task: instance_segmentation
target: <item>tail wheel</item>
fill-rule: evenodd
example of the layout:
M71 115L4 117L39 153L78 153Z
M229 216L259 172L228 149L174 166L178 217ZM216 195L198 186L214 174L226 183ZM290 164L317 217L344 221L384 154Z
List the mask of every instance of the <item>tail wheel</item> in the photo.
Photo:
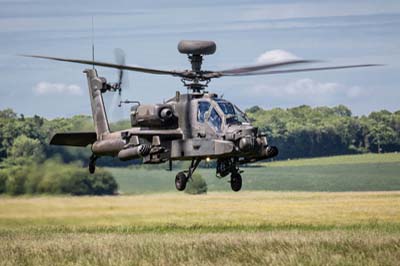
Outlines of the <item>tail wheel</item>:
M92 174L94 173L96 168L96 164L97 156L96 156L93 154L92 154L89 160L89 173Z
M175 181L175 185L177 190L181 191L185 190L187 182L187 178L188 179L185 173L183 172L179 172L176 176Z
M242 186L242 178L240 174L236 172L231 174L231 182L230 182L232 190L236 192L241 190Z
M89 164L89 173L91 174L95 173L95 169L96 169L95 163L91 161Z
M96 170L96 160L97 158L93 153L91 157L90 155L89 164L89 173L94 174L94 173Z

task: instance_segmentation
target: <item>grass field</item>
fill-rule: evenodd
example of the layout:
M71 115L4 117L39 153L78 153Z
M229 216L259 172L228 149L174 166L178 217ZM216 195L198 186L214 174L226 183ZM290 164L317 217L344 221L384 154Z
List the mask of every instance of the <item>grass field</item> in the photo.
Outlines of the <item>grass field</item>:
M144 265L148 264L165 265L263 265L267 264L286 265L397 265L400 260L400 192L354 192L350 193L264 192L220 193L195 196L179 193L107 197L4 197L0 199L0 265Z
M208 184L209 193L201 195L191 195L175 192L174 181L175 171L116 168L111 169L125 195L119 196L93 197L47 196L0 197L0 265L226 265L400 265L400 190L400 164L400 154L344 156L268 163L264 166L245 168L243 192L232 193L226 180L214 178L214 169L199 169Z
M277 161L266 163L260 163L260 165L273 167L290 166L310 166L308 165L317 166L325 165L350 164L370 164L393 163L400 163L400 153L384 153L380 154L372 153L367 154L349 155L343 155L326 157L322 157L302 159L298 159L281 161Z
M306 159L263 163L258 167L250 167L244 168L243 179L243 190L295 191L389 191L400 190L400 153L389 153L387 154L371 154L338 156L310 159ZM175 169L171 172L162 169L124 168L109 168L120 185L120 190L126 194L134 194L150 192L175 192L174 182L175 174L181 169ZM215 177L215 169L198 169L208 184L209 191L230 191L230 186L227 182L228 177L220 180Z

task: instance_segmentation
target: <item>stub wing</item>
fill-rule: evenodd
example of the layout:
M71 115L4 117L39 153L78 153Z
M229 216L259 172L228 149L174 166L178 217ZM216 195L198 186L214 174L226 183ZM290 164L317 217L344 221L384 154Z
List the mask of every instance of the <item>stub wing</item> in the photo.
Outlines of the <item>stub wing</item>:
M51 139L50 144L53 145L76 146L79 147L84 147L90 144L93 144L97 139L96 133L94 132L72 132L70 133L56 133Z

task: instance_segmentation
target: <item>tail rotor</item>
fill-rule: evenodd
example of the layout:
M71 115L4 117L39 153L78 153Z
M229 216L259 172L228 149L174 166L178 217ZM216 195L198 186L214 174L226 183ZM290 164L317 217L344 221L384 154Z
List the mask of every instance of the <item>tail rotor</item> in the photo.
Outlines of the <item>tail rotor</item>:
M126 59L125 53L122 49L118 48L117 48L115 49L114 50L115 62L119 65L124 66L125 64L125 57ZM116 91L118 90L119 96L121 96L122 86L122 85L124 81L124 72L122 68L119 68L118 73L118 81L115 85Z
M118 92L118 95L114 94L110 103L109 111L110 115L111 121L114 121L116 117L118 117L122 116L122 113L115 114L117 106L121 108L120 103L122 100L121 95L122 91L122 87L126 85L126 78L124 75L124 70L121 68L118 69L118 75L117 73L118 78L117 82L110 84L110 91L117 92ZM125 52L120 48L115 48L114 51L114 56L116 64L123 66L125 65L125 57L126 59Z

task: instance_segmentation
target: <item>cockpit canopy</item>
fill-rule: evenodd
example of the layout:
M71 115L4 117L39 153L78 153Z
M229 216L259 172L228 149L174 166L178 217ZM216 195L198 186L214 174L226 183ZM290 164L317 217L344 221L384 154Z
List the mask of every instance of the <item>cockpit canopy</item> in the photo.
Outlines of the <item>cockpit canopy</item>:
M223 124L227 126L234 125L239 125L246 124L250 123L244 112L240 110L237 106L228 101L224 99L218 98L214 98L209 100L199 100L198 103L197 117L197 121L201 123L207 122L216 132L221 132Z

